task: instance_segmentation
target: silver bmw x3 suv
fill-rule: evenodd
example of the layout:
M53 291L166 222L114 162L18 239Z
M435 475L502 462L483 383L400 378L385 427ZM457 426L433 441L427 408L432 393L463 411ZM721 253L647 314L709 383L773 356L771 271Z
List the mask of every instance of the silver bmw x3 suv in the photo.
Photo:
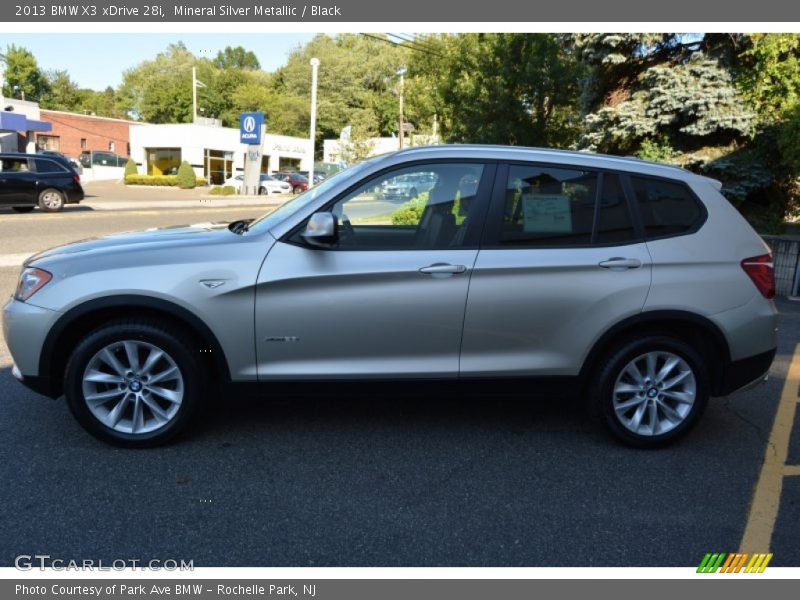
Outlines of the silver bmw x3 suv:
M711 396L722 396L764 378L776 351L773 263L767 246L720 192L719 182L677 168L625 158L538 149L480 146L419 147L368 160L334 176L262 218L225 224L203 224L113 235L61 246L30 257L24 264L15 295L4 308L4 335L15 362L13 373L24 385L53 398L64 395L72 413L89 432L111 444L146 447L166 441L185 428L207 395L263 385L267 393L282 381L528 379L532 390L555 388L584 397L594 414L618 440L636 446L656 446L674 440L694 427ZM387 183L403 178L423 178L432 184L412 198L383 195Z

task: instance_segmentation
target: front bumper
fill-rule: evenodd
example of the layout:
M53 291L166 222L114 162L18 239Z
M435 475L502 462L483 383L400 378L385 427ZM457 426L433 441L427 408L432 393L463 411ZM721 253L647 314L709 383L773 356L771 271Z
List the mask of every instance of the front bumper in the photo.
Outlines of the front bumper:
M40 393L48 387L39 373L39 367L42 349L47 335L61 313L16 300L12 298L3 309L3 334L7 345L15 363L13 372L15 377L32 389Z

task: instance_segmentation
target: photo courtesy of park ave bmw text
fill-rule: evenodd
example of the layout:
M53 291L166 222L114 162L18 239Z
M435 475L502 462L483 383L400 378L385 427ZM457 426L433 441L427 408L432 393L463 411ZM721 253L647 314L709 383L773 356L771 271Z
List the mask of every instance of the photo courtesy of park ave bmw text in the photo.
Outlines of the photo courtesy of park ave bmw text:
M0 5L0 566L0 598L164 597L447 598L521 597L548 591L673 597L711 580L735 597L756 586L787 587L800 575L800 15L800 7L773 0L715 6L712 2L527 4L338 1L330 3L177 0L43 1Z

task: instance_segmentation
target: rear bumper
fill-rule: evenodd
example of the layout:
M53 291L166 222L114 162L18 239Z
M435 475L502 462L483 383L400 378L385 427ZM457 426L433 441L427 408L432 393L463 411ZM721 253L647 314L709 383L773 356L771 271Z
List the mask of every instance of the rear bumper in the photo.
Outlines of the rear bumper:
M765 380L776 353L776 347L766 352L729 363L717 387L714 391L714 396L725 396L744 389Z

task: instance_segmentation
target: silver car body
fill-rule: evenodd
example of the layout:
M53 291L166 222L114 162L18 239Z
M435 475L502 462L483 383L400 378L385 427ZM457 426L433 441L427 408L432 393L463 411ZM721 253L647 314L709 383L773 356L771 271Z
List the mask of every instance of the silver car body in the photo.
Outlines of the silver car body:
M411 149L373 159L318 186L249 231L236 235L225 226L210 223L109 236L52 249L31 257L25 263L52 272L54 280L26 302L11 300L4 309L4 333L21 378L48 377L40 369L50 333L82 307L129 302L133 308L144 298L191 315L214 336L232 382L314 379L439 378L498 376L578 376L596 343L621 322L646 314L684 314L713 324L724 337L732 362L768 352L776 347L776 312L773 302L763 297L739 265L744 258L768 253L768 247L719 192L719 183L678 168L624 158L538 149L480 146L443 146ZM287 243L285 238L309 217L356 183L400 164L441 159L531 162L607 170L684 181L707 208L707 219L698 231L680 237L609 247L542 249L455 248L428 250L339 252ZM453 276L430 276L418 269L435 264L463 265L464 271ZM640 267L620 270L597 267L613 257L636 261Z

